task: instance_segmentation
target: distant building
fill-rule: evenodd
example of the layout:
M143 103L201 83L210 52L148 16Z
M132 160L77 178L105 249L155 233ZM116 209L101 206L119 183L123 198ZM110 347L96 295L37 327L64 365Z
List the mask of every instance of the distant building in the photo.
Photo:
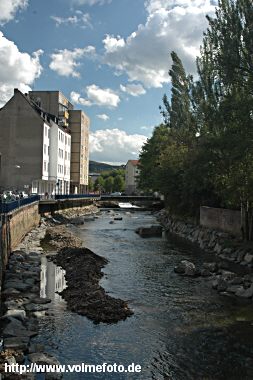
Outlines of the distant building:
M89 128L90 122L88 118L83 111L77 110L70 110L69 125L71 132L72 139L71 152L72 152L71 159L71 193L83 193L88 192L89 168Z
M14 89L14 95L5 105L0 111L0 185L2 189L15 190L24 190L38 194L68 193L70 186L70 153L71 139L70 130L65 126L59 123L57 116L43 110L38 103L34 103L27 94L22 94L18 89Z
M71 193L84 193L88 191L89 163L89 129L90 121L86 114L80 110L74 110L73 106L65 96L59 91L30 91L29 95L38 106L50 114L56 115L61 126L70 130L72 138L71 143L71 156L70 179L71 184L70 189Z
M101 175L101 173L89 173L89 177L91 180L94 185L96 181Z
M125 177L125 181L126 185L125 190L126 194L129 195L138 194L138 188L137 190L139 172L140 172L138 168L139 161L137 160L128 160L127 165L126 163Z

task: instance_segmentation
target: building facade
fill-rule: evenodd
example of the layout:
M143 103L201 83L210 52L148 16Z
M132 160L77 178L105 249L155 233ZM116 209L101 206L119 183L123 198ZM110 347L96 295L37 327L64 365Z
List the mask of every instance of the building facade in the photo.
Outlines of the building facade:
M65 128L69 128L71 135L71 154L70 177L70 189L71 193L84 193L88 192L89 162L89 132L90 120L84 112L80 110L74 110L73 106L65 96L60 91L30 91L29 95L37 105L47 112L53 115L56 115L59 121L59 125Z
M137 160L128 160L125 171L125 182L126 186L125 187L125 191L127 195L133 195L138 194L138 180L139 174L140 172L138 167L139 161Z
M71 110L69 114L69 125L71 132L72 139L71 142L71 192L74 193L84 193L88 192L89 168L89 126L90 122L88 118L83 111L77 110Z
M36 193L42 195L47 193L50 194L55 194L59 182L60 191L67 191L70 187L70 176L69 169L64 172L64 168L70 168L70 157L71 135L67 128L60 127L56 117L44 111L30 99L29 95L24 95L18 89L14 89L14 95L5 105L0 111L0 184L1 190L24 190L31 193ZM59 159L54 156L60 146L58 139L59 131L64 134L64 139L69 138L69 145L60 148L64 150L64 163ZM60 164L65 166L60 173L55 170ZM61 182L58 181L64 181L60 188Z

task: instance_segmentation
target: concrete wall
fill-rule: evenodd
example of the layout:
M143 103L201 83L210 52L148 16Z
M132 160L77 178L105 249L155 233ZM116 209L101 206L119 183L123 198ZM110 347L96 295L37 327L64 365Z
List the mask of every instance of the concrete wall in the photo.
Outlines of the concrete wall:
M200 225L212 229L220 230L222 231L231 233L235 235L241 235L241 215L240 211L218 208L204 207L204 206L200 208Z

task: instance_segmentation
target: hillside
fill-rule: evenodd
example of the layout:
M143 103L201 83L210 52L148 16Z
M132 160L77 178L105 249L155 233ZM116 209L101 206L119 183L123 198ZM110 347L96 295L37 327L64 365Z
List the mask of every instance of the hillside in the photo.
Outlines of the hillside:
M89 172L92 173L100 173L104 171L110 171L116 169L120 169L124 168L124 165L118 165L120 166L115 165L111 165L104 163L102 163L94 161L90 161L89 164Z

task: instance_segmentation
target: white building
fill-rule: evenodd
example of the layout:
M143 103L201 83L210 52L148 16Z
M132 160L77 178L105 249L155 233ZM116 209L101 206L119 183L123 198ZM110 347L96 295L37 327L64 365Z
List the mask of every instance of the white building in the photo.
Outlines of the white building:
M137 190L138 184L138 178L140 171L138 167L139 161L137 160L128 160L125 171L125 180L126 186L125 190L127 195L134 195L138 193L138 188Z
M69 194L70 186L70 173L71 151L71 136L69 131L57 125L55 122L51 121L50 136L49 155L50 159L49 164L49 179L55 181L56 186L54 192L57 194Z

